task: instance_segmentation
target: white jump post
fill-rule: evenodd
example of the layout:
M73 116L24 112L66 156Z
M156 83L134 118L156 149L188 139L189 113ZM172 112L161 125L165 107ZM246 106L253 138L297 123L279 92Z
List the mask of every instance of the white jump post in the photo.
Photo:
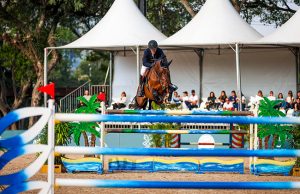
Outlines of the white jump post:
M104 148L105 134L105 123L103 122L101 122L100 129L101 130L100 145L101 148ZM105 102L101 102L101 114L104 115L105 113ZM101 154L100 159L102 163L102 169L104 172L104 155L102 155Z
M258 149L258 141L259 143L257 134L258 132L258 125L256 124L254 124L254 141L253 145L254 143L253 147L254 145L253 149L256 150ZM255 171L256 160L257 162L257 157L254 157L253 160L253 168ZM258 107L256 106L255 110L252 112L254 112L254 116L257 117L258 115Z
M250 128L249 133L250 133L249 142L249 149L252 150L253 150L253 149L254 145L253 147L254 141L253 143L254 139L253 135L254 125L252 124L250 124ZM251 169L251 165L253 161L253 157L249 157L249 169Z
M49 99L48 102L48 107L51 111L51 115L48 122L48 145L51 149L51 150L48 157L48 182L50 185L50 189L48 193L51 194L55 193L54 192L54 185L55 181L54 176L54 158L55 140L55 125L54 120L55 108L54 101L53 99Z

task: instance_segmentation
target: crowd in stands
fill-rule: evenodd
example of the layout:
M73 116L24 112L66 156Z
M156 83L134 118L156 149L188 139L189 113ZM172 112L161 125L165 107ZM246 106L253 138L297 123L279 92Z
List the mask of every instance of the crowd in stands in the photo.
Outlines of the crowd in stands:
M230 95L227 95L225 91L221 91L220 95L216 97L215 92L211 91L208 97L200 100L196 94L195 90L191 90L191 95L189 95L188 91L184 91L180 97L179 93L176 91L174 91L171 103L177 104L177 105L182 107L182 109L187 109L191 110L195 108L205 109L210 110L226 110L235 111L240 110L242 111L249 110L251 104L259 104L261 100L265 97L272 101L277 100L282 100L275 108L276 108L286 113L292 109L294 117L300 115L300 91L294 96L292 91L288 91L286 98L282 93L278 93L276 96L273 91L270 91L268 95L264 96L262 91L260 89L257 93L256 96L250 97L247 105L245 97L242 92L241 103L242 107L239 109L240 100L237 96L235 90L231 91ZM112 104L112 109L119 109L126 108L128 103L126 94L123 90L119 98L115 99ZM100 92L97 96L97 100L107 102L105 92ZM90 97L88 90L86 90L83 97L88 101ZM78 105L81 106L82 102Z
M190 110L194 108L198 108L198 104L203 104L205 109L210 110L228 110L235 111L240 110L239 106L240 100L237 96L236 91L232 90L228 97L225 91L221 91L220 96L219 94L218 98L212 90L209 95L204 101L200 102L198 97L195 93L195 90L192 90L190 97L187 91L182 92L182 98L175 90L173 97L172 103L182 104L182 107ZM272 90L266 97L271 101L278 100L282 100L275 108L279 109L285 113L289 110L293 109L293 115L298 116L300 113L300 90L294 98L293 92L289 91L285 99L282 93L277 94L277 98ZM264 96L262 91L259 90L256 96L249 99L249 103L247 105L245 96L242 93L241 102L241 112L249 109L251 105L255 103L259 104L260 100L262 100Z

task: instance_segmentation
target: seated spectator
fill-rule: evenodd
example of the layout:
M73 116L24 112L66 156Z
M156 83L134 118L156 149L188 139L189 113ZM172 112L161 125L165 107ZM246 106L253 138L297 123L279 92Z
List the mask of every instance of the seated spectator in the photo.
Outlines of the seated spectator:
M293 108L294 100L294 99L292 91L290 91L292 90L288 91L288 95L285 101L286 101L286 109L292 108L293 110L294 106Z
M260 104L260 100L263 100L263 94L261 90L259 90L255 98L256 98L256 102L259 104Z
M225 103L223 105L223 110L226 111L233 111L234 109L233 103L228 99L230 98L226 98L225 101Z
M199 99L197 95L195 94L195 90L192 90L191 93L191 95L188 100L184 101L183 101L190 111L191 110L194 108L198 108L198 103Z
M113 109L119 109L127 107L126 106L127 97L126 99L126 93L124 91L121 93L121 97L114 103L113 104Z
M300 98L300 91L297 91L297 94L296 99L299 98Z
M208 98L207 97L206 107L209 111L211 108L215 108L216 106L216 100L215 93L214 92L210 92L210 94Z
M225 102L227 97L227 96L225 91L221 91L221 94L218 99L222 106Z
M267 98L271 101L272 101L276 100L276 96L275 98L273 91L270 91L269 96Z
M241 96L242 101L241 99L241 104L242 106L241 111L245 111L246 105L246 99L243 93L241 93L242 97ZM237 97L237 103L238 105L240 101Z
M87 90L84 91L84 96L83 96L88 102L90 100L91 96L89 95L89 91Z
M106 98L106 93L103 91L102 91L98 94L97 98L98 102L104 102L106 107L110 106L108 104L108 100Z
M97 97L98 101L102 102L106 102L106 93L105 95L104 91L101 91L98 95Z
M294 111L293 116L299 116L300 112L300 98L297 98L295 103L294 106Z
M231 96L229 97L229 101L231 101L233 105L234 109L238 110L236 109L238 109L237 96L235 91L234 90L231 92Z
M189 100L190 106L188 106L190 110L194 108L198 108L198 105L199 99L195 92L195 90L191 90L191 97L190 95Z
M275 106L274 108L283 109L285 109L286 105L286 102L285 101L282 93L279 93L277 99L277 100L281 100L282 102Z
M188 93L187 91L184 91L182 97L180 97L180 99L182 103L184 109L187 109L188 108L186 104L186 102L190 101L189 100Z
M172 103L176 104L180 104L181 103L180 96L177 91L174 91L172 101Z

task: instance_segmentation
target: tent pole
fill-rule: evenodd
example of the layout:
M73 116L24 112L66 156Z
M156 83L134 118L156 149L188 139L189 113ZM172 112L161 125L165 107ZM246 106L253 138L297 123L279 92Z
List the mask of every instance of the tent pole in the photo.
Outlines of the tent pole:
M109 71L109 87L110 85L109 92L109 101L111 104L112 98L112 73L113 59L113 52L110 52L110 56Z
M140 48L138 45L136 48L136 61L137 65L136 63L137 67L137 88L139 86L140 80Z
M199 66L200 74L199 73L200 79L199 78L200 83L200 87L199 90L200 88L199 94L200 92L200 102L199 100L200 104L203 96L203 63L204 53L204 49L201 49L200 53L199 64L200 68Z
M46 48L44 48L44 81L43 85L46 86L47 84L47 79L48 81L47 74L47 66L48 68L47 61L48 49ZM44 93L44 106L47 107L47 95L48 94Z
M240 57L239 44L237 43L235 44L236 48L235 50L236 54L236 67L237 89L237 96L240 100L239 101L238 107L239 105L239 110L242 110L242 101L241 86L241 82L240 67Z
M300 61L300 51L298 47L296 50L296 85L297 83L296 87L296 91L300 90L300 86L299 88L300 84L299 79L300 67L299 69Z

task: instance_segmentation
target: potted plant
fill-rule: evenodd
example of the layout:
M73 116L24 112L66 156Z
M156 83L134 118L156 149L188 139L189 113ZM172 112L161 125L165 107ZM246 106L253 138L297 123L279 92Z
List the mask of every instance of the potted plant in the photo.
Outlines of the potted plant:
M68 145L71 141L71 139L69 135L70 125L67 123L57 123L59 124L55 124L55 145L58 146ZM46 124L46 127L45 127L37 138L37 143L42 144L47 144L48 140L48 127ZM62 164L61 155L55 155L54 161L55 167L55 173L61 173L63 168L62 169ZM47 173L48 165L46 164L41 168L41 172L43 173Z
M95 129L99 127L96 122L74 122L70 124L69 136L73 136L74 143L79 146L80 142L81 135L83 135L84 141L86 147L95 147L96 137L100 138L100 132ZM63 163L66 168L67 172L84 171L95 171L102 174L102 165L101 160L97 158L93 155L85 155L84 158L73 160L75 159L61 158ZM82 106L75 110L75 113L80 113L97 114L96 110L100 107L100 103L96 101L97 97L94 95L88 100L83 97L78 97L77 100L81 102ZM91 139L89 142L88 134L91 134Z

